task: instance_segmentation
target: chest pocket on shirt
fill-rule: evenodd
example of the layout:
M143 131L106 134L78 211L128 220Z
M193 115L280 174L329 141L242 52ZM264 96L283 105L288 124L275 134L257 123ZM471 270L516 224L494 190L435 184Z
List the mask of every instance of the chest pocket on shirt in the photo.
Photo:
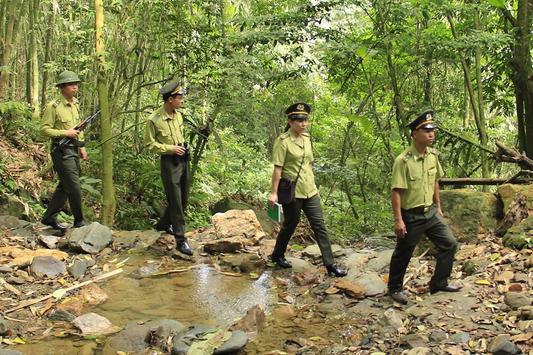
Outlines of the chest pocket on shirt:
M421 180L422 178L422 176L421 171L422 170L410 167L408 169L408 178L410 181L414 181Z
M433 167L428 170L428 180L429 186L433 186L435 182L435 179L437 171L436 167Z

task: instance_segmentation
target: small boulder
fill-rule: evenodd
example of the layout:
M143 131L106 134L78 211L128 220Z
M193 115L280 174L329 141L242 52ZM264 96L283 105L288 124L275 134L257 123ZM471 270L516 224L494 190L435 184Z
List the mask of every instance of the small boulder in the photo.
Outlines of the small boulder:
M515 310L521 307L528 306L532 305L532 300L529 296L528 294L520 292L507 292L504 297L504 301L511 309Z
M258 245L261 240L266 236L253 210L229 210L224 213L217 213L212 216L212 222L218 239L232 238L237 237L245 237L248 241L249 245Z
M90 224L83 227L74 229L71 234L69 240L69 246L74 249L83 251L92 254L96 254L100 252L112 242L112 231L108 227L96 222Z
M37 276L44 275L48 277L53 277L62 274L66 272L66 267L65 263L51 256L38 256L34 257L31 265L31 270L32 274Z
M74 319L71 323L81 331L82 335L106 335L118 332L120 328L112 325L112 323L104 317L101 316L95 313L88 313Z
M458 344L465 343L466 343L470 340L470 336L468 333L464 332L458 332L450 336L450 342Z
M52 321L56 321L71 322L76 318L76 316L69 312L61 309L55 309L50 315L49 313L48 319Z
M67 267L67 269L70 275L76 279L77 279L83 276L86 272L88 268L88 266L85 260L75 259L74 259L71 264Z
M533 214L520 222L519 224L508 229L503 238L503 244L508 247L521 250L521 249L533 246Z
M381 318L380 322L386 326L390 326L396 330L398 330L403 327L403 320L393 308L389 308L384 312L382 317Z
M492 339L489 345L487 350L492 354L505 355L509 355L520 354L521 350L513 343L512 344L510 335L506 334L500 334Z
M306 257L308 257L312 259L317 259L321 258L322 255L319 246L316 244L312 244L302 250L302 255ZM343 253L343 250L341 246L334 244L332 246L332 251L335 256L336 256Z
M58 243L61 238L57 236L47 235L39 235L38 239L48 248L51 249L56 249L58 245Z
M84 302L90 305L94 306L99 305L107 301L109 297L105 291L96 284L93 283L86 286L81 289L80 295Z

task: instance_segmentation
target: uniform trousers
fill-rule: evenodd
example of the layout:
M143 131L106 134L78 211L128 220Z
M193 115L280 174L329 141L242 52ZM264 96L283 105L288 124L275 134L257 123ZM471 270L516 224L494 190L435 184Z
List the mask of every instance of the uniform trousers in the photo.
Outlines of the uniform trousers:
M55 219L57 215L61 210L68 198L69 203L75 222L83 221L82 202L82 197L79 178L80 174L79 148L69 146L61 149L53 144L51 154L54 169L58 174L59 178L59 182L48 205L47 209L43 216L43 220Z
M431 289L445 287L452 270L454 256L458 246L457 242L454 238L449 228L441 217L437 212L437 208L434 204L427 213L414 214L402 209L402 217L407 229L407 235L401 238L397 237L397 241L396 246L391 258L389 277L388 284L389 292L395 292L403 290L403 282L407 267L412 256L414 249L425 233L428 238L435 246L437 250L435 270L429 285Z
M161 155L160 166L161 177L167 201L167 206L161 219L158 225L166 226L171 225L177 240L184 240L185 228L185 222L184 213L188 199L188 192L189 170L187 159L176 155Z
M294 232L299 222L302 210L303 210L309 222L314 233L314 237L321 251L323 262L326 266L334 264L334 259L330 241L327 232L320 203L320 196L317 194L312 197L307 199L296 198L292 203L282 205L284 217L284 220L277 238L272 257L282 257L286 251L288 243Z

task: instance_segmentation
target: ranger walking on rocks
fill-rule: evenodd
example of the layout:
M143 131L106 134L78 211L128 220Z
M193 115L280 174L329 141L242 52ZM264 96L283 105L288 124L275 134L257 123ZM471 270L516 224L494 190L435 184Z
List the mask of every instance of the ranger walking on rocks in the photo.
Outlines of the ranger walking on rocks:
M182 98L185 93L184 89L180 86L179 81L172 81L159 90L165 103L148 118L145 133L145 145L151 151L160 155L160 165L161 177L168 205L162 217L155 228L175 236L178 251L191 256L193 252L185 237L185 224L184 213L188 198L188 182L189 178L188 155L188 149L185 141L184 128L184 122L181 113L177 111L182 106Z
M408 126L411 130L412 145L398 156L393 164L391 201L395 220L394 230L397 237L397 243L391 259L388 287L390 296L395 300L403 304L408 303L408 297L402 292L405 273L413 252L424 232L437 248L436 263L435 271L429 285L431 294L439 291L456 292L462 287L448 285L448 279L452 270L454 256L458 245L450 230L442 218L438 179L443 176L443 171L438 159L438 154L436 150L429 147L434 143L436 125L433 119L433 109L423 109Z
M65 229L63 225L59 224L56 217L63 207L67 199L74 218L73 228L78 228L85 225L82 209L82 197L79 178L80 174L80 157L84 160L89 159L84 146L84 136L82 131L74 129L80 120L80 113L79 104L76 96L79 89L80 80L76 73L67 70L59 74L56 86L60 89L61 97L49 103L44 110L41 127L41 133L52 139L51 152L54 170L58 173L59 182L40 222L56 229ZM59 141L65 137L72 138L71 143L59 146Z

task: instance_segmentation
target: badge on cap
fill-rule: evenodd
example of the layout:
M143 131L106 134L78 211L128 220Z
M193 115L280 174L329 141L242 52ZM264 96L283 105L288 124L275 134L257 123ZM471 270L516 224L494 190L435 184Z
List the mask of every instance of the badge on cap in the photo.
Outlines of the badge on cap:
M302 111L305 109L305 108L303 104L298 104L297 106L297 110Z

